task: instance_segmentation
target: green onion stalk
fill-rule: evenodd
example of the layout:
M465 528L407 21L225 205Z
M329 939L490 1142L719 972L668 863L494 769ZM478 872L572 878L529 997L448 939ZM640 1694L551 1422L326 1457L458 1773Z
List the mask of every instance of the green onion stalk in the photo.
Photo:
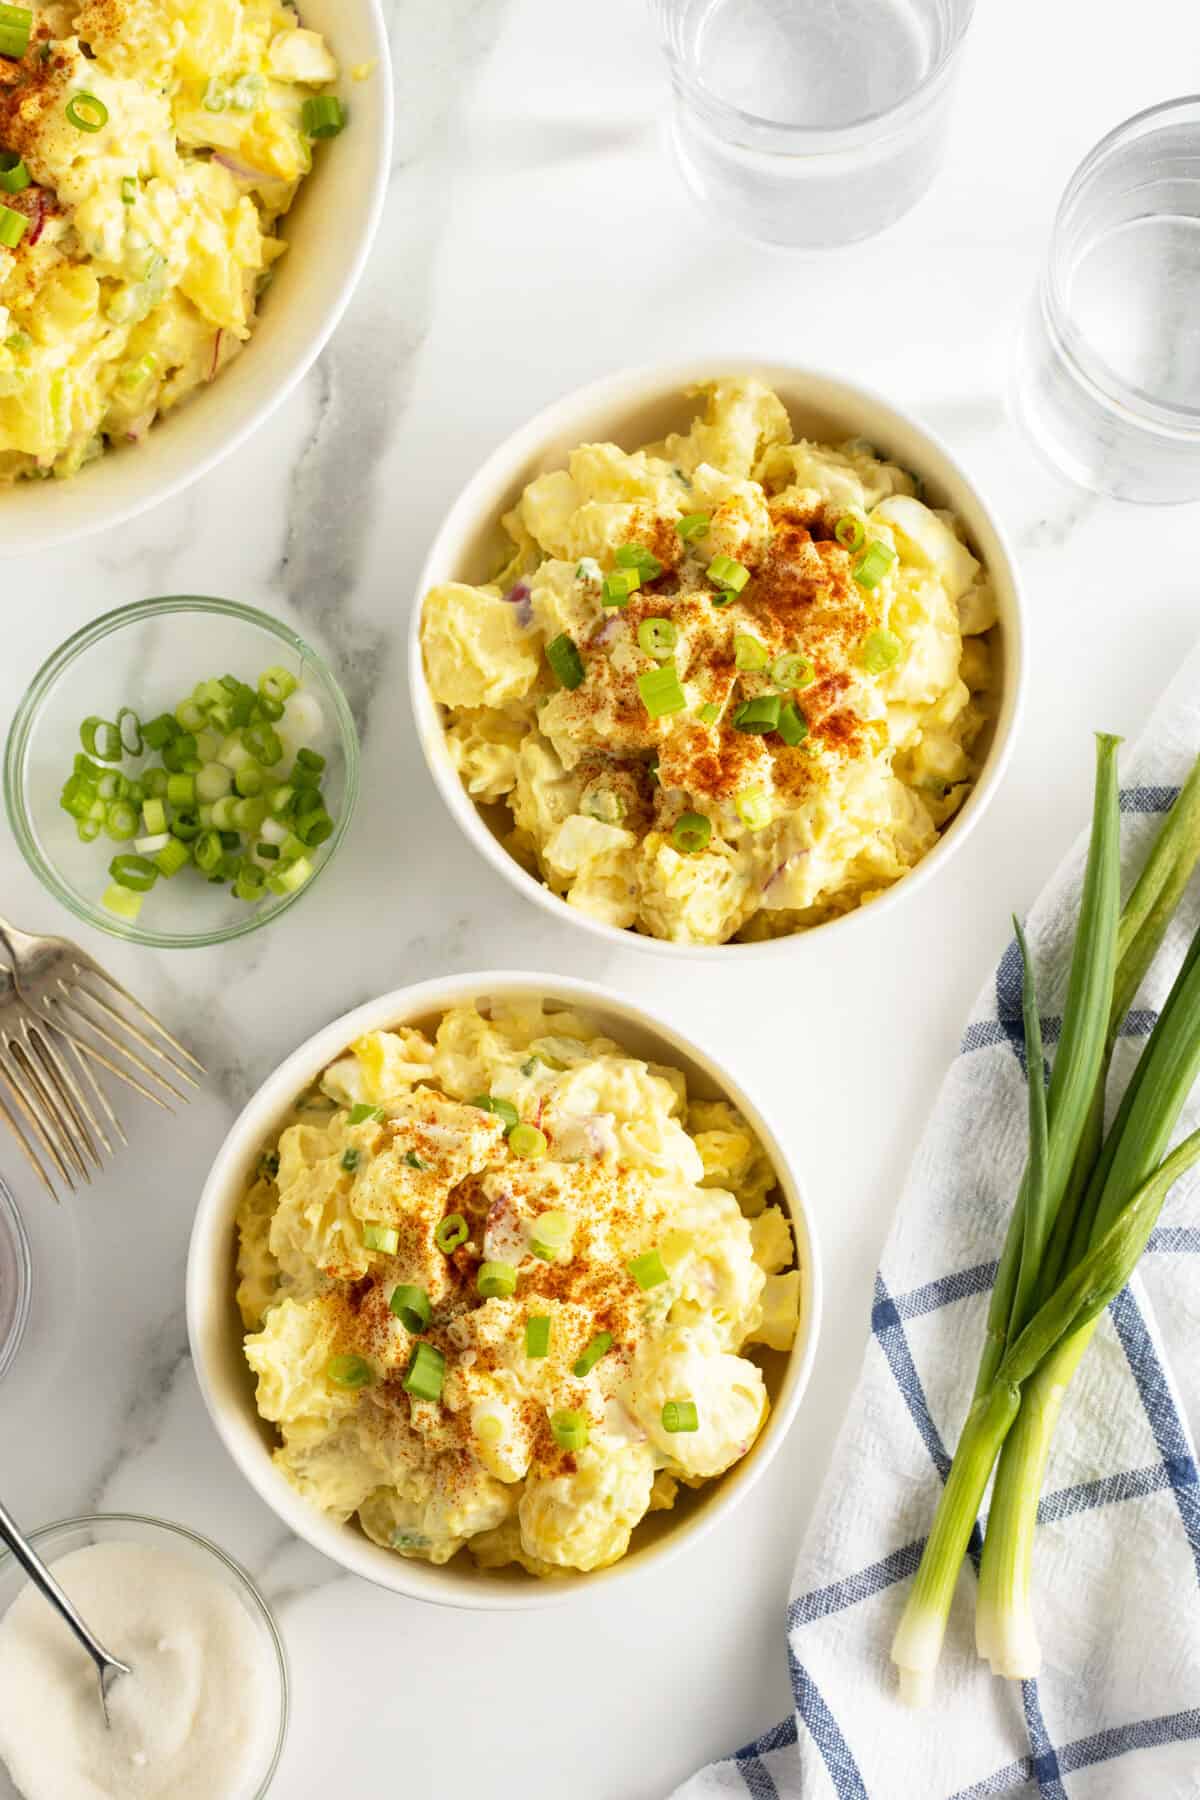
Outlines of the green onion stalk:
M1033 1678L1040 1668L1040 1652L1030 1601L1037 1510L1050 1449L1065 1396L1099 1321L1099 1316L1062 1342L1033 1376L1023 1394L1019 1415L1000 1455L981 1567L976 1620L976 1646L997 1674L1016 1679ZM1064 1204L1057 1233L1059 1274L1077 1267L1120 1216L1130 1194L1147 1180L1162 1158L1187 1097L1200 1074L1200 932L1196 934L1102 1147L1094 1142L1091 1171L1073 1182L1073 1213ZM1105 1073L1122 1019L1160 943L1165 927L1200 857L1200 761L1172 810L1124 914L1120 936L1123 943L1106 1051ZM1103 1118L1103 1077L1094 1100L1093 1115Z
M1042 1084L1040 1032L1032 966L1019 933L1023 964L1023 1002L1029 1058L1030 1154L997 1273L975 1393L891 1653L900 1673L902 1697L917 1705L928 1701L961 1563L997 1458L1020 1409L1020 1390L1012 1378L1010 1352L1031 1318L1034 1278L1074 1168L1102 1065L1116 972L1120 872L1116 737L1099 735L1092 826L1059 1046L1048 1097Z
M892 1653L901 1668L901 1695L918 1703L928 1698L961 1561L994 1463L1000 1461L987 1524L977 1615L977 1646L999 1673L1024 1677L1036 1673L1039 1657L1028 1600L1041 1480L1063 1398L1103 1311L1131 1275L1172 1183L1200 1156L1200 1132L1160 1162L1200 1066L1200 932L1194 941L1106 1138L1103 1133L1105 1083L1118 1031L1200 856L1200 758L1181 791L1118 922L1115 893L1117 846L1115 739L1098 741L1096 803L1059 1051L1048 1097L1040 1080L1041 1044L1032 967L1019 929L1029 1080L1029 1156L997 1274L975 1396Z

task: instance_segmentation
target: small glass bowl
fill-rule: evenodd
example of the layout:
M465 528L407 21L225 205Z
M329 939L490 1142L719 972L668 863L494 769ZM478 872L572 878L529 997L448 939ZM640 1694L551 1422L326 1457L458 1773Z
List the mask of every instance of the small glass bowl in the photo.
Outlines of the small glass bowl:
M70 1553L98 1543L134 1543L193 1561L235 1593L254 1621L273 1658L278 1676L278 1720L269 1763L259 1778L252 1800L264 1800L277 1771L286 1739L289 1711L289 1680L285 1646L270 1610L247 1572L212 1541L180 1525L142 1515L114 1513L59 1521L29 1533L30 1541L49 1565ZM0 1551L0 1618L8 1611L29 1579L10 1551ZM3 1767L0 1763L0 1800L24 1800ZM120 1655L119 1646L112 1646L114 1654Z
M325 661L299 635L265 613L228 600L198 596L172 596L148 600L104 614L63 643L40 668L17 709L7 739L4 769L5 800L14 835L28 863L53 896L84 922L127 941L163 948L203 947L240 937L270 922L309 891L340 845L353 815L360 777L357 732L346 699ZM100 905L112 856L132 850L132 843L113 843L104 833L91 844L79 841L74 820L58 803L80 745L79 727L92 715L111 720L122 706L131 706L143 721L174 708L201 679L233 673L253 686L263 671L276 664L290 669L320 706L324 724L310 746L326 756L323 792L335 829L314 853L314 874L296 892L253 904L237 900L230 887L199 885L192 870L154 884L136 921L121 920Z
M28 1321L31 1298L31 1254L25 1227L7 1186L0 1178L0 1379L7 1373L16 1355Z

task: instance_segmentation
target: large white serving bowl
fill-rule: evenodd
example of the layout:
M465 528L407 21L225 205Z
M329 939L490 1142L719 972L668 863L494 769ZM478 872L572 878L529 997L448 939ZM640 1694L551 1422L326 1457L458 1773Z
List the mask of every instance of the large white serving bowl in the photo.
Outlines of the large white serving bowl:
M821 1286L817 1251L805 1198L774 1131L748 1094L714 1058L656 1016L598 985L527 972L451 976L397 990L354 1009L314 1035L285 1061L248 1102L217 1155L199 1203L190 1246L187 1275L187 1316L192 1355L200 1387L216 1429L243 1475L288 1527L345 1568L397 1593L440 1604L480 1610L521 1610L566 1601L605 1584L628 1580L698 1538L724 1517L766 1468L796 1413L813 1364L819 1326ZM464 1551L442 1568L401 1557L374 1544L353 1524L343 1526L304 1500L272 1463L274 1432L256 1413L252 1378L242 1351L243 1330L235 1301L235 1213L263 1147L276 1133L293 1100L355 1037L373 1030L433 1022L450 1007L534 994L552 1005L583 1009L602 1030L634 1054L684 1070L692 1093L705 1098L728 1097L753 1125L779 1174L778 1200L791 1218L801 1276L801 1327L793 1349L785 1354L754 1347L773 1405L765 1427L747 1456L725 1475L696 1492L683 1491L673 1511L653 1514L638 1530L630 1554L608 1570L540 1581L517 1570L481 1571Z
M279 230L289 245L245 350L212 381L152 427L142 444L116 447L69 479L24 482L0 489L0 529L7 557L45 549L128 520L183 490L246 440L265 421L311 367L339 321L362 272L382 212L391 161L393 106L389 46L379 0L304 0L303 24L325 35L342 69L338 89L350 111L350 124L337 138L316 145L312 170ZM353 80L351 69L373 65L365 80Z
M993 797L1008 762L1020 714L1024 681L1023 606L1014 559L997 519L967 474L935 435L871 391L817 370L734 355L632 369L596 381L550 405L501 444L466 485L438 532L420 574L410 627L409 676L417 732L433 778L453 817L474 846L514 887L548 911L615 945L634 946L660 955L725 962L733 958L786 958L803 942L861 928L930 880L967 838ZM795 433L826 442L860 436L922 477L929 503L955 511L994 582L999 612L996 667L1001 698L980 776L968 800L921 863L871 903L804 932L763 942L709 946L671 943L595 920L558 897L509 853L500 837L512 827L507 807L479 807L466 792L446 748L442 712L428 689L420 640L421 602L430 588L445 581L487 582L506 558L499 521L533 477L564 465L571 450L584 442L613 441L628 451L687 426L697 407L686 391L700 383L731 375L756 375L771 385L786 403Z

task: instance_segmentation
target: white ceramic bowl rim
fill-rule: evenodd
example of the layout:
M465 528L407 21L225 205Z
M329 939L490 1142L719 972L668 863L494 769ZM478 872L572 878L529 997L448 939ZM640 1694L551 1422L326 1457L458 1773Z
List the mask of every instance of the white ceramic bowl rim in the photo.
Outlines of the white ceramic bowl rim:
M317 1031L276 1069L249 1099L218 1152L200 1198L192 1232L187 1265L187 1322L193 1362L203 1398L216 1429L238 1468L263 1500L297 1535L348 1570L394 1592L437 1604L486 1611L526 1610L562 1603L656 1566L705 1535L763 1473L791 1425L812 1369L820 1328L822 1286L819 1253L805 1192L761 1108L723 1067L674 1025L599 984L538 973L505 971L451 976L404 987L366 1002ZM511 1582L453 1563L444 1570L397 1557L323 1514L294 1490L272 1464L242 1358L227 1355L233 1328L233 1217L251 1159L286 1110L290 1099L359 1035L485 997L491 999L538 994L549 1002L598 1012L606 1025L615 1015L634 1033L694 1065L744 1112L772 1158L788 1215L794 1225L802 1277L802 1337L787 1358L781 1386L763 1433L746 1459L722 1476L703 1506L656 1542L606 1570L548 1581Z
M858 928L918 891L965 841L990 802L1008 766L1024 697L1024 610L1014 556L1003 531L977 487L939 437L871 389L817 369L745 355L713 353L678 363L630 368L605 376L552 402L502 442L483 462L455 500L435 537L419 575L410 622L409 684L418 736L434 783L466 837L507 881L550 914L617 946L675 958L728 961L796 954L798 947ZM534 470L563 466L565 450L605 430L625 438L620 421L635 411L665 404L695 385L729 375L757 375L777 390L792 415L809 409L848 415L845 436L864 435L930 480L933 490L958 489L953 502L994 581L1000 608L1004 674L1002 703L982 773L964 805L920 863L875 900L807 931L758 942L709 946L674 943L604 923L565 903L502 848L464 788L447 752L440 712L428 691L419 639L424 594L440 581L479 578L463 572L463 551L480 528L494 525Z
M238 448L275 412L313 365L341 319L365 266L382 214L391 170L394 108L388 32L379 0L303 0L304 23L327 35L341 66L340 90L348 96L351 119L347 131L323 146L282 228L290 251L247 348L209 388L196 393L156 426L143 446L108 452L67 481L24 482L0 489L6 557L59 548L65 543L126 522L185 489ZM348 71L359 65L372 68L366 82L353 82Z

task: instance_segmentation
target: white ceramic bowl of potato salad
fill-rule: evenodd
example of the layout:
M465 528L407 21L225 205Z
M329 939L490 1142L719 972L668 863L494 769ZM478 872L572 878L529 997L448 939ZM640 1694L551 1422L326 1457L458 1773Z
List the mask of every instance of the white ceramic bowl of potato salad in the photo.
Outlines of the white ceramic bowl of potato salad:
M304 0L303 9L279 0L23 0L0 19L0 519L10 555L120 522L183 487L241 441L282 399L319 353L357 281L380 214L390 154L392 100L387 44L377 0Z
M727 358L612 376L562 400L506 441L470 482L438 534L421 575L412 628L409 674L419 735L437 786L468 837L523 893L602 937L678 955L777 954L794 939L851 927L930 878L976 823L1002 775L1014 734L1022 685L1022 618L1016 573L1000 529L969 479L932 435L870 393L818 372Z
M712 1057L646 1011L593 984L529 974L487 974L427 982L371 1001L314 1035L253 1096L217 1156L197 1212L187 1269L189 1335L200 1386L221 1438L256 1491L295 1532L348 1569L394 1591L438 1603L484 1609L544 1606L633 1574L708 1530L764 1470L798 1408L815 1351L821 1303L817 1253L802 1193L775 1134L750 1097Z

